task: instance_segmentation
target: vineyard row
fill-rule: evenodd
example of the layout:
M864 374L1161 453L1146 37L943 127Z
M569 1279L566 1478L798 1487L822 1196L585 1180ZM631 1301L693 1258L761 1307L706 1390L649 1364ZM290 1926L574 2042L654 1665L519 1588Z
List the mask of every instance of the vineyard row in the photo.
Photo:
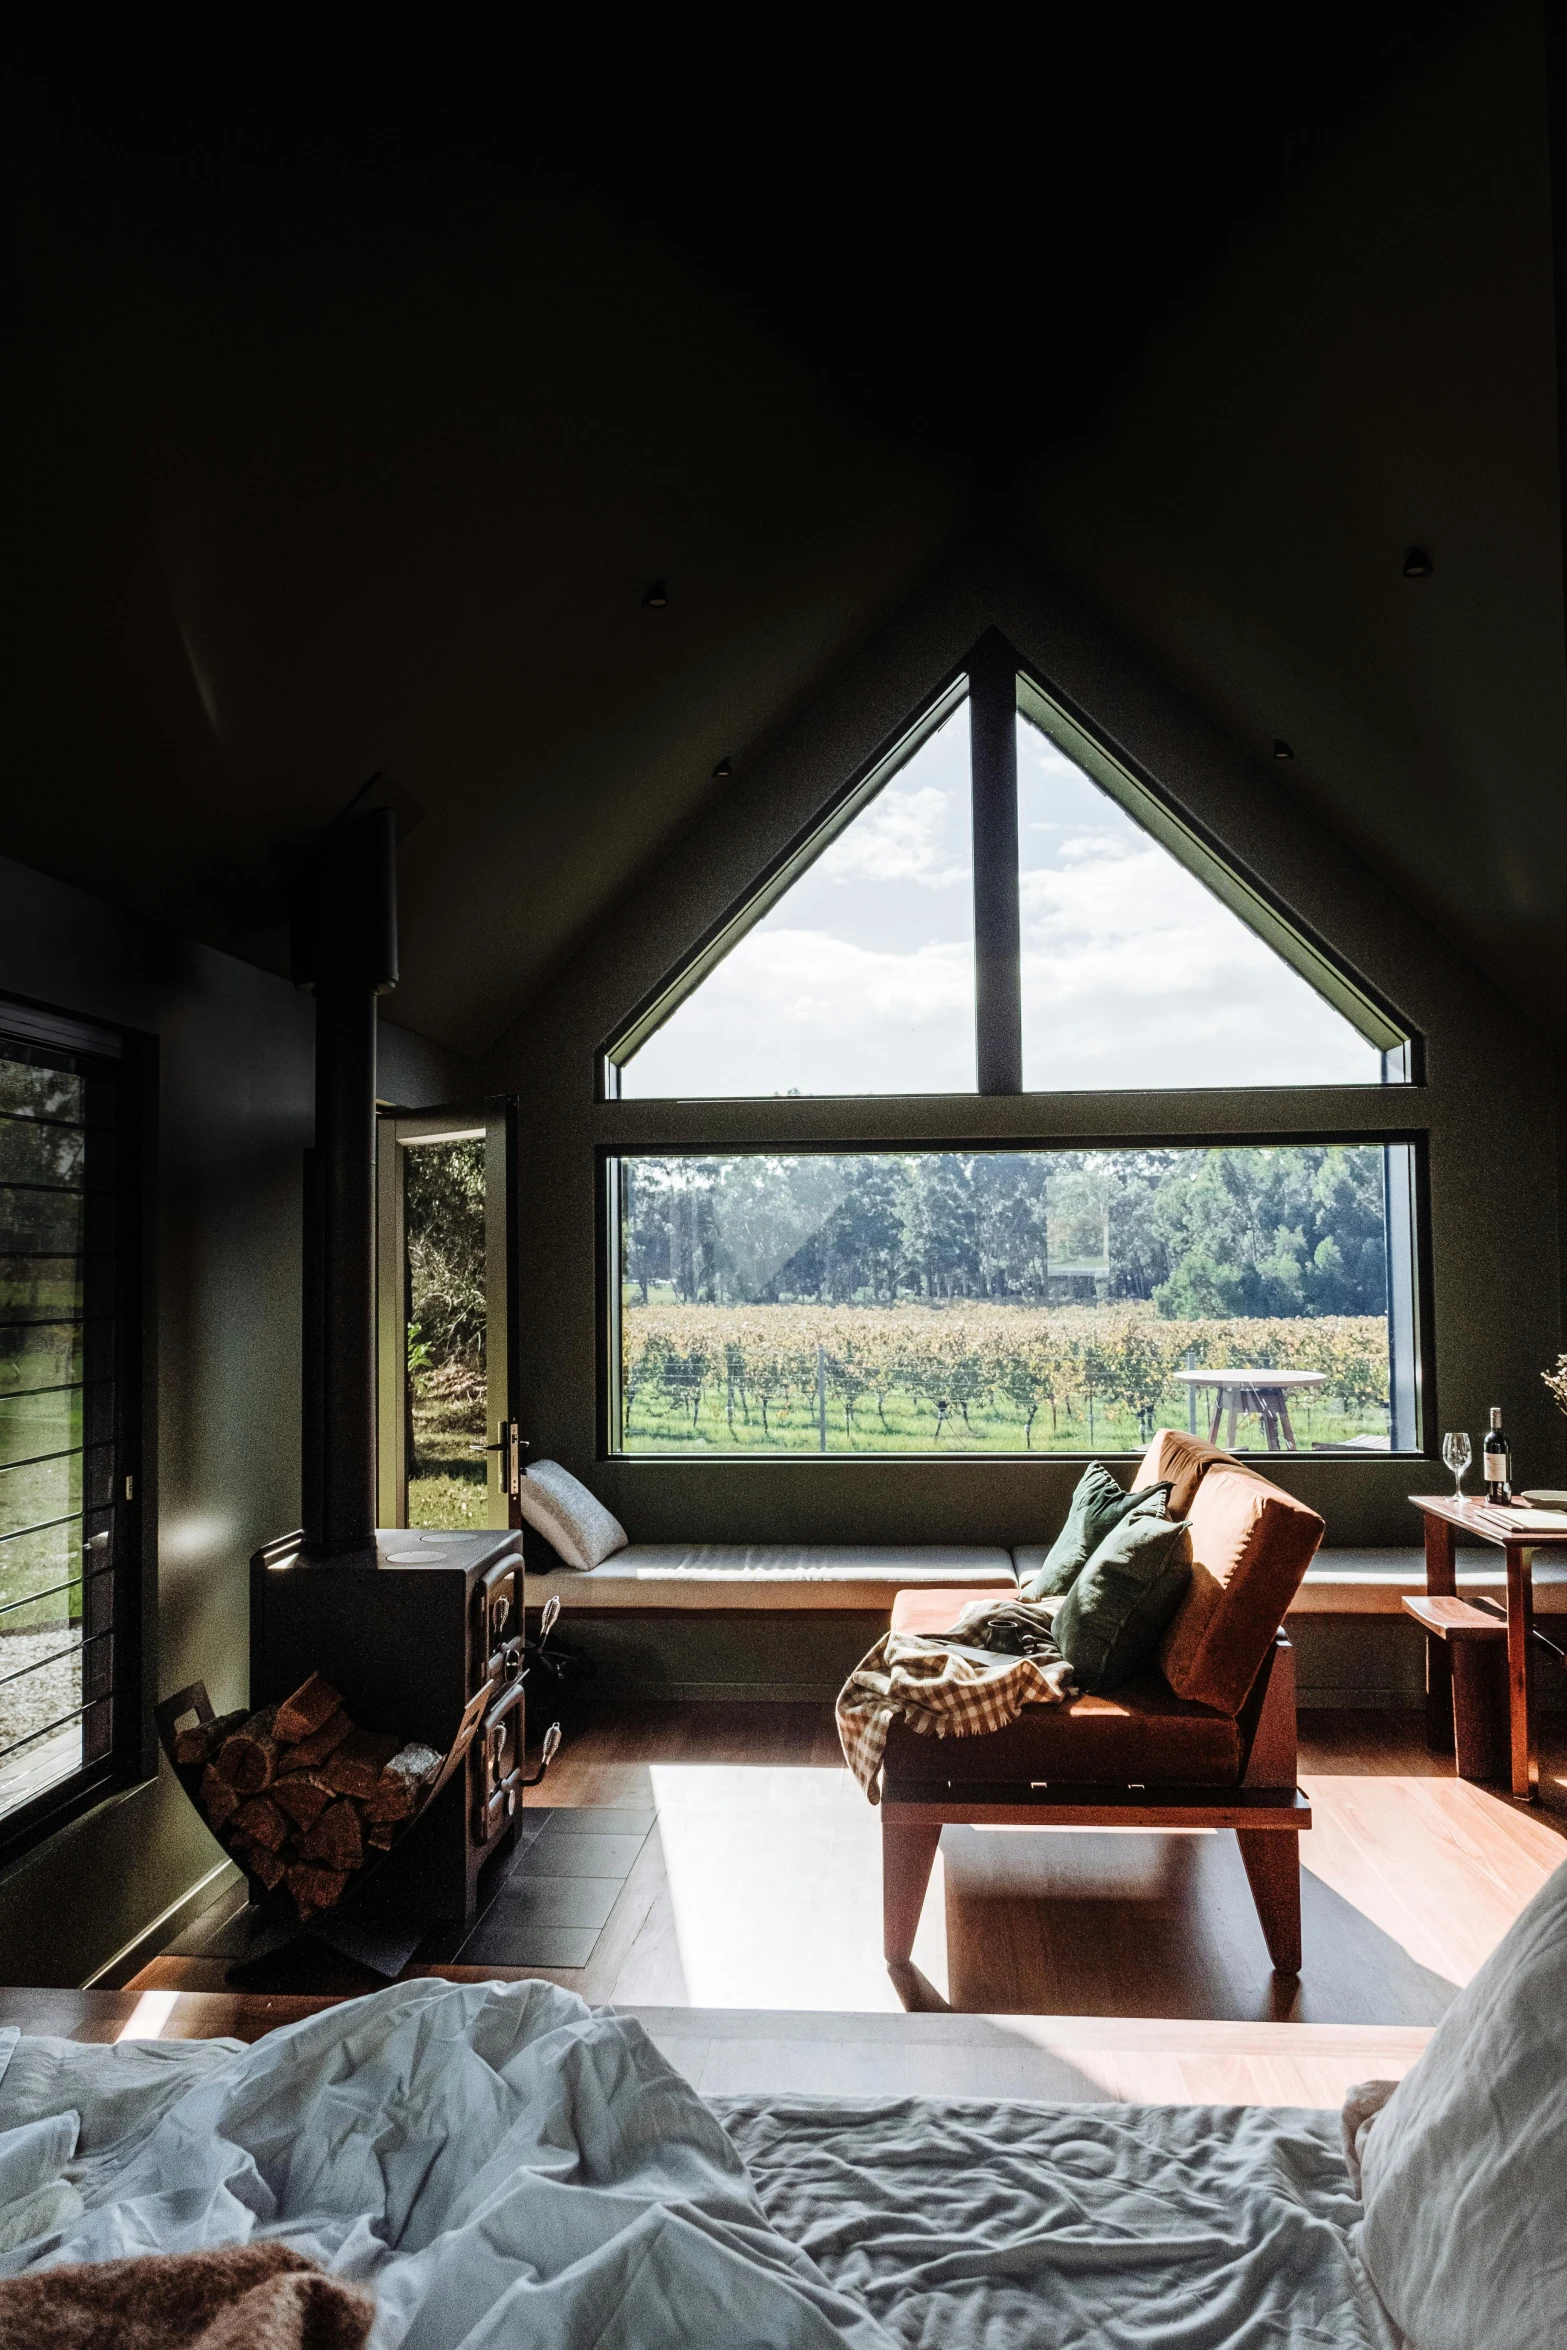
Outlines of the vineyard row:
M755 1411L762 1428L826 1393L851 1429L861 1401L874 1403L884 1418L888 1397L901 1394L945 1420L999 1405L1031 1435L1036 1417L1079 1416L1089 1403L1121 1408L1149 1433L1159 1410L1185 1391L1171 1377L1180 1368L1289 1368L1321 1372L1320 1395L1350 1414L1371 1413L1389 1402L1386 1321L1372 1316L1164 1321L1142 1307L1046 1311L970 1304L948 1308L628 1306L623 1317L622 1384L627 1419L640 1402L657 1412L688 1411L694 1426L710 1393Z

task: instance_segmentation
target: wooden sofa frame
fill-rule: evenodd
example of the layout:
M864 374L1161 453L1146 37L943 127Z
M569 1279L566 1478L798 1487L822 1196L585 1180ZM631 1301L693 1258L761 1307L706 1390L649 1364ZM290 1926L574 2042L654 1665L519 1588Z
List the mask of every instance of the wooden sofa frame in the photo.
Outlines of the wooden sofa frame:
M1282 1630L1277 1636L1239 1716L1243 1765L1234 1786L1183 1788L1175 1785L1117 1786L912 1779L884 1784L881 1802L885 1957L892 1968L909 1962L943 1825L949 1824L1235 1830L1274 1971L1297 1977L1302 1963L1299 1834L1313 1824L1309 1802L1297 1787L1296 1657Z

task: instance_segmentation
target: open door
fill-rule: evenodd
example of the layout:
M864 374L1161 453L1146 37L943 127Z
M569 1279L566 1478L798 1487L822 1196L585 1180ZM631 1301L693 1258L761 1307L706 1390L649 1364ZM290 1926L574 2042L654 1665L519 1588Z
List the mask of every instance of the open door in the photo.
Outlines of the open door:
M381 1526L475 1529L516 1526L520 1447L511 1388L513 1305L512 1253L516 1104L498 1098L478 1107L380 1113L377 1123L378 1517Z

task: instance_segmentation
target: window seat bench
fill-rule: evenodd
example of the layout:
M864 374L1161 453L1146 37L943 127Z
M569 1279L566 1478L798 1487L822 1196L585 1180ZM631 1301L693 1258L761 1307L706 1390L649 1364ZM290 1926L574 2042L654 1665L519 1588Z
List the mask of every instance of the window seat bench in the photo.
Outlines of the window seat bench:
M1426 1590L1424 1551L1420 1546L1377 1548L1324 1548L1318 1552L1289 1611L1291 1616L1311 1614L1400 1616L1404 1593L1419 1594ZM1499 1552L1479 1547L1458 1550L1457 1577L1460 1590L1505 1598L1506 1574ZM1567 1614L1567 1550L1538 1552L1534 1569L1535 1606L1537 1614Z
M712 1610L888 1612L899 1589L925 1585L1004 1593L1016 1589L1011 1553L1000 1545L745 1545L636 1543L591 1570L556 1569L528 1575L528 1606L539 1607L552 1595L560 1597L563 1615L580 1611Z
M531 1609L558 1595L563 1614L631 1611L884 1612L898 1590L925 1586L1008 1592L1016 1587L1014 1561L1030 1572L1044 1551L980 1545L804 1545L632 1544L592 1570L552 1569L528 1574L528 1602ZM1401 1615L1403 1594L1425 1591L1424 1551L1415 1545L1383 1548L1325 1548L1319 1552L1289 1610L1290 1615ZM1567 1614L1567 1552L1566 1548L1538 1556L1534 1575L1536 1612ZM1506 1575L1495 1552L1475 1548L1458 1552L1459 1590L1502 1594Z

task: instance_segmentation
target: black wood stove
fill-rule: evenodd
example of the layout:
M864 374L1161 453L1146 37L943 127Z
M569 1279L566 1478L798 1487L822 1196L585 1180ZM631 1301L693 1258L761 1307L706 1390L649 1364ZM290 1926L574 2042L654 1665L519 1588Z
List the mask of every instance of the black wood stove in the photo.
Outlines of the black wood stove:
M359 1552L317 1557L294 1535L270 1545L253 1559L251 1598L252 1705L275 1704L318 1670L339 1691L355 1720L390 1728L443 1752L449 1748L471 1700L487 1697L465 1763L409 1835L374 1871L375 1905L411 1928L466 1928L476 1916L480 1870L508 1844L521 1796L525 1735L521 1538L513 1532L435 1534L380 1530Z

